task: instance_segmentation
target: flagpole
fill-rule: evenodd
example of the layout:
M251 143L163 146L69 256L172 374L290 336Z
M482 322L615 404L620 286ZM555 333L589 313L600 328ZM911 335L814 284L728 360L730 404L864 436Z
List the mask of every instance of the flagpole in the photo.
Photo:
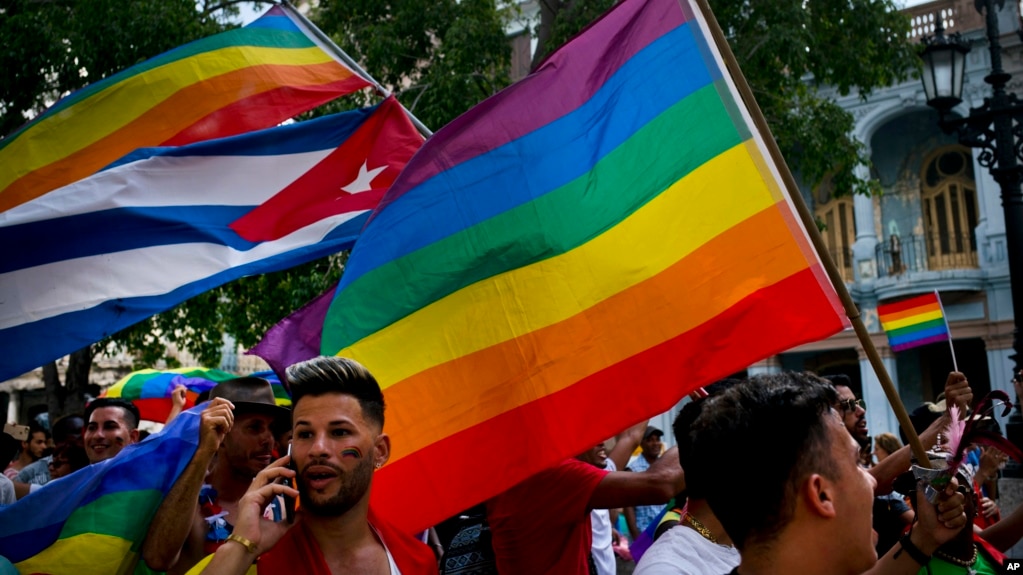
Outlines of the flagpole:
M391 96L391 92L384 87L378 82L351 57L346 53L327 35L323 32L294 6L289 0L282 0L281 5L286 10L295 18L327 48L339 58L350 68L371 84L380 95L385 98ZM434 133L428 128L410 111L402 105L402 108L412 123L423 136L427 138Z
M764 116L710 7L707 0L695 0L704 15L715 43L736 86L778 169L784 184L830 280L842 302L847 316L875 372L891 406L907 438L919 466L930 468L929 460L898 393L862 321L859 311L825 245L816 224L805 203L793 176L789 170Z
M939 292L935 288L934 293L939 305L943 320L944 320L950 349L952 358L954 371L958 371L956 356L952 339L950 327L948 321Z

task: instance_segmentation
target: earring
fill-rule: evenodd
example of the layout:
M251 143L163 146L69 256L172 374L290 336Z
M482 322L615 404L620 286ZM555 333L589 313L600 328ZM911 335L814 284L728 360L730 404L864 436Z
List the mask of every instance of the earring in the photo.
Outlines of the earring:
M382 466L382 464L380 463L376 463L375 465L375 469L380 469Z

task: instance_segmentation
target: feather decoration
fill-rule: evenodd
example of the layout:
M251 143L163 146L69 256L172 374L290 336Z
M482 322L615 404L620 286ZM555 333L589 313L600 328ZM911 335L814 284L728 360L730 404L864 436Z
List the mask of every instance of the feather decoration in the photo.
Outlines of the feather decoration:
M948 408L950 420L944 431L944 435L946 439L946 445L943 446L945 452L952 454L959 453L966 426L966 421L961 420L961 415L958 406L953 405Z
M950 454L948 468L953 473L961 466L966 457L968 448L974 444L997 448L1010 457L1019 462L1023 463L1023 452L1003 436L983 428L978 428L978 424L984 417L991 416L999 402L1004 406L1002 417L1008 415L1012 408L1012 404L1007 394L999 390L993 390L978 403L972 416L968 417L965 421L959 421L959 411L957 406L950 407L949 411L953 420L946 430L949 439L948 450Z

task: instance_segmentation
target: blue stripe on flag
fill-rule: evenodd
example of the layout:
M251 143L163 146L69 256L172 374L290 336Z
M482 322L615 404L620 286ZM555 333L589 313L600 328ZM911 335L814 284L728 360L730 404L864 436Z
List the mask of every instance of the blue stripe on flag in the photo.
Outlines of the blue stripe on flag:
M935 327L926 329L915 332L893 337L889 337L889 342L891 346L900 345L914 341L941 335L948 335L947 325L942 325Z
M226 270L185 285L174 285L173 269L164 270L169 292L160 295L109 300L91 308L63 314L0 330L0 349L4 350L5 360L2 372L10 377L27 372L53 359L58 355L79 349L201 293L240 277L283 270L352 247L369 216L367 211L343 223L328 233L320 242ZM183 245L183 262L188 260L190 245ZM138 273L155 273L149 269Z
M77 258L155 246L191 243L209 243L227 246L240 251L246 251L260 244L242 238L227 226L257 206L191 206L137 207L107 210L45 220L0 228L0 245L21 245L22 249L12 251L0 263L0 273Z

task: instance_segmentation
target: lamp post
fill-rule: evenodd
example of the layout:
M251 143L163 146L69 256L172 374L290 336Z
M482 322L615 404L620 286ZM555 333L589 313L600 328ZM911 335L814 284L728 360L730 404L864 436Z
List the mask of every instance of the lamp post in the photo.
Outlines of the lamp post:
M967 118L949 117L949 111L962 101L965 55L970 50L957 33L946 37L939 15L934 36L923 39L925 47L922 57L924 61L923 84L928 104L939 112L939 126L947 133L956 132L961 144L981 150L978 156L978 163L989 170L1000 187L1005 220L1007 251L1014 316L1013 353L1010 357L1014 364L1013 374L1021 369L1023 324L1023 198L1021 191L1023 172L1023 105L1014 94L1007 93L1006 85L1011 76L1003 70L997 12L994 7L1004 5L1004 0L976 0L977 10L985 15L992 70L984 79L991 86L992 94L984 99L984 104L971 110Z
M1004 6L1004 0L975 0L976 9L985 16L992 70L984 79L991 87L991 96L985 98L983 105L971 109L967 118L949 118L949 111L962 101L963 78L965 70L965 56L969 49L958 33L946 37L939 14L934 36L922 39L925 46L922 56L924 61L923 82L928 104L939 112L939 126L947 133L956 132L961 145L980 149L978 163L989 170L1000 188L1005 221L1007 252L1014 317L1012 373L1017 374L1022 367L1021 340L1023 320L1023 197L1020 190L1023 177L1021 146L1023 139L1023 105L1014 94L1006 93L1006 85L1011 76L1003 70L997 11L994 6ZM1006 425L1006 436L1018 445L1023 445L1023 419L1018 405ZM1017 465L1006 471L1006 476L1023 477L1023 469Z

